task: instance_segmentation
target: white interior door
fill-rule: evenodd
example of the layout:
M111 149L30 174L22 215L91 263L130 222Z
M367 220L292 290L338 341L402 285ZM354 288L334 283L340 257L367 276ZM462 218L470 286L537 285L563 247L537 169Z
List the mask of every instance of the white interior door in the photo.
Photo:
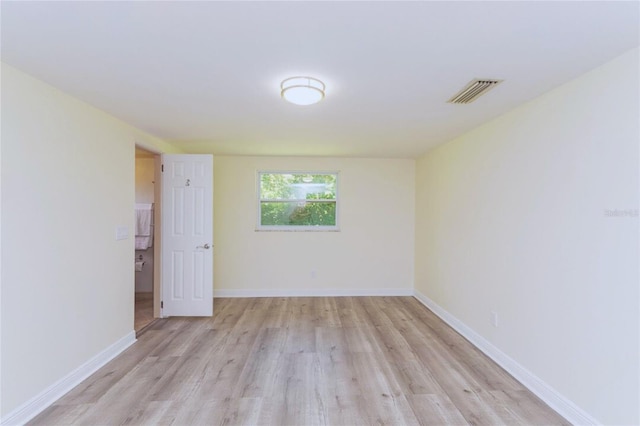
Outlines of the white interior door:
M162 158L162 306L163 316L213 316L213 157L209 155L184 155L164 154Z

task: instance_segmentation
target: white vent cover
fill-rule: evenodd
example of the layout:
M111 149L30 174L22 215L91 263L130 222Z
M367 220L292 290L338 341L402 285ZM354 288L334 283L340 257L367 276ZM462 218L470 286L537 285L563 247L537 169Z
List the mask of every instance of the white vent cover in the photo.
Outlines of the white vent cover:
M490 90L503 81L504 80L480 79L476 79L471 81L468 85L446 102L457 104L465 104L470 103L477 99L477 98Z

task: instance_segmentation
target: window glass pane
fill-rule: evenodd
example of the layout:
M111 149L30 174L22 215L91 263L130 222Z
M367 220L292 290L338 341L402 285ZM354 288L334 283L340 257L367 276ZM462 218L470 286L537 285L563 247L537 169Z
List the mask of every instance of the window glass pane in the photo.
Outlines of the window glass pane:
M336 226L336 205L335 201L323 202L261 202L261 225L266 226Z
M275 173L262 173L260 179L260 198L263 200L310 200L319 199L336 200L336 174L297 174Z
M281 227L285 230L296 227L321 230L324 228L337 229L337 173L289 172L259 172L259 227L268 227L273 230Z

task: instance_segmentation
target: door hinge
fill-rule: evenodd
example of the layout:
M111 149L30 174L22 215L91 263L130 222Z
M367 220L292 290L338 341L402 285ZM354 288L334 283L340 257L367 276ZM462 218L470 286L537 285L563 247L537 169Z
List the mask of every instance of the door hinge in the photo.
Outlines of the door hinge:
M163 302L162 300L160 306L161 304L160 308L161 306L161 310L164 306Z
M161 172L164 172L164 164L162 164L161 167Z

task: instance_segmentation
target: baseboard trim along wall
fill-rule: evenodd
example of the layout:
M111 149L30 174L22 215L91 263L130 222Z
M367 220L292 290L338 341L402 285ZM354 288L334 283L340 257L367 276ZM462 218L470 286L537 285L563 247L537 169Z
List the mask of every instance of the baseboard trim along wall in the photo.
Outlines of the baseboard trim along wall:
M95 356L46 389L42 392L13 411L0 421L0 425L22 425L32 419L100 368L124 351L136 341L135 332L132 331L127 334Z
M232 290L214 290L214 298L234 298L257 297L330 297L353 296L414 296L413 288L391 289L380 288L376 289L280 289Z
M419 291L415 291L414 297L475 346L520 382L559 414L574 425L597 425L601 423L559 393L545 382L529 371L451 314Z

